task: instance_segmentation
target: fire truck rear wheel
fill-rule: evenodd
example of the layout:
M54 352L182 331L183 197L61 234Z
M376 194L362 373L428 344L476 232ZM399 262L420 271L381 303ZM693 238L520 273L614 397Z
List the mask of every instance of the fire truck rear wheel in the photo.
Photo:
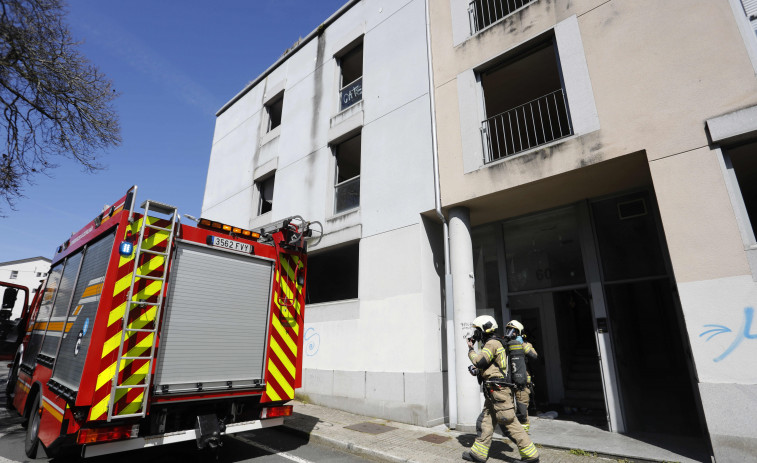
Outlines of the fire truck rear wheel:
M30 416L29 423L26 430L25 447L25 452L28 457L33 459L36 458L39 442L40 412L40 395L38 392L34 397L30 411Z

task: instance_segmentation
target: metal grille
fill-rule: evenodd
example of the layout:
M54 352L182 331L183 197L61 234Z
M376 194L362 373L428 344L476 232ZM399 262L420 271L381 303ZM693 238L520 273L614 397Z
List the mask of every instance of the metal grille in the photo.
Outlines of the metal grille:
M545 144L572 134L572 128L565 98L564 91L561 89L489 118L482 122L482 136L485 154L485 162L490 162L525 151L532 148Z
M469 17L471 30L471 34L474 34L531 3L537 0L474 0L468 5Z

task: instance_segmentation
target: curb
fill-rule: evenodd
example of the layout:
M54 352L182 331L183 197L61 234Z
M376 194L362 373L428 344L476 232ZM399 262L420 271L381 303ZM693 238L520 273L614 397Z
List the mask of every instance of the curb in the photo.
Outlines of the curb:
M365 456L384 461L395 463L414 463L414 460L397 457L393 455L350 442L346 442L301 430L297 428L288 426L285 422L281 429L308 439L309 441L318 444L325 445L354 454Z

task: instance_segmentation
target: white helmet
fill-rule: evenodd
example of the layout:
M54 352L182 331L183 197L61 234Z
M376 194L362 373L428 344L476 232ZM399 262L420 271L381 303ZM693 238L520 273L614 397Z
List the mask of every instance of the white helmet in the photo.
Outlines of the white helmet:
M515 320L511 320L506 324L507 331L506 335L509 336L513 334L512 332L515 331L515 336L523 335L524 327L519 321Z
M487 315L484 315L477 317L472 321L472 327L480 329L483 333L490 334L494 333L498 327L496 320L491 316Z

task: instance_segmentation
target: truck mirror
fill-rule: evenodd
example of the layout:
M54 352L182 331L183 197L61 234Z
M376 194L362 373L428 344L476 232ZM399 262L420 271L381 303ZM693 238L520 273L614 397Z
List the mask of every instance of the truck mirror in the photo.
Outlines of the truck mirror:
M3 296L2 303L2 309L12 309L15 305L17 297L18 289L16 288L6 288Z

